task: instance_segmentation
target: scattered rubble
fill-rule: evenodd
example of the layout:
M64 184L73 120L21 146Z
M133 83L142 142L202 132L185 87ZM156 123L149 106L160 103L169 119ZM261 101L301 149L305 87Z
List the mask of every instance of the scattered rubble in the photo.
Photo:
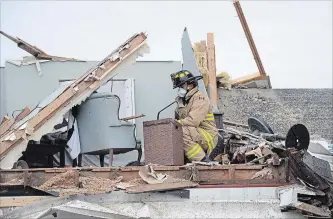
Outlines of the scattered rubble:
M197 184L187 180L179 179L173 177L165 174L155 172L152 165L148 165L141 168L139 174L141 179L136 178L136 179L126 182L122 182L123 177L121 176L114 180L109 179L105 178L101 178L92 176L81 176L80 173L73 169L60 174L53 177L40 186L39 187L40 190L58 192L60 196L65 196L77 194L87 194L85 195L99 194L111 192L117 189L126 190L126 192L134 193L154 191L162 191L180 189L186 188L193 187L197 186ZM157 184L161 184L157 186L149 186L152 185L156 185Z
M45 191L52 191L59 192L59 196L63 196L75 194L96 194L107 193L112 191L116 189L117 184L122 180L122 176L115 180L111 180L109 179L90 176L77 176L77 172L73 170L69 170L64 173L62 173L52 178L38 188Z
M272 173L272 169L268 168L264 168L263 170L259 171L253 175L251 179L261 178L262 179L272 179L274 178Z

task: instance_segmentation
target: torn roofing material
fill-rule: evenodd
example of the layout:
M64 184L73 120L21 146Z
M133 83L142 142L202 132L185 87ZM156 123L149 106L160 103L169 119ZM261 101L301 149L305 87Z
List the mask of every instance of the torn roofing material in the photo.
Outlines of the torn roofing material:
M149 48L146 42L146 36L144 33L140 33L133 36L115 50L102 61L88 71L67 87L60 88L53 93L42 102L38 112L33 110L35 116L31 113L21 121L17 121L0 139L1 143L0 148L1 168L4 169L11 168L12 164L20 157L21 152L25 150L27 141L32 139L39 140L43 134L51 131L58 121L61 121L64 114L68 112L73 107L81 103L102 85L117 74L114 70L118 70L124 66L124 63L132 63L136 61L137 56L142 56L144 52L149 52Z
M69 60L78 61L77 59L71 58L61 57L57 56L53 56L46 53L40 49L35 46L31 45L28 43L17 37L15 38L12 36L2 31L0 31L0 34L4 35L6 37L16 43L18 47L24 50L35 57L36 59L43 60L50 60L57 61L64 60L62 61Z

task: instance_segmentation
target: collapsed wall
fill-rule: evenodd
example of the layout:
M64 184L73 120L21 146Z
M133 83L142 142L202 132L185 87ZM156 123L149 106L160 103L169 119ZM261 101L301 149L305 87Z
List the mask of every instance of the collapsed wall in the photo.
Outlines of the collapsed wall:
M225 119L246 124L249 116L256 116L260 115L272 128L274 132L285 135L291 126L297 123L303 123L308 129L312 139L317 139L321 137L329 141L333 141L333 90L331 89L235 89L229 90L219 89L219 109L223 111Z

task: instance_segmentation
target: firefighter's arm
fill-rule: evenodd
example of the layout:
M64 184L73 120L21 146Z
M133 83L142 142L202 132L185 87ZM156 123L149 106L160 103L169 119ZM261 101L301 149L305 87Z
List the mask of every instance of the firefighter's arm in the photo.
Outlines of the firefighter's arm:
M188 117L185 118L178 121L184 126L187 126L198 127L201 122L205 119L206 115L209 110L209 103L207 98L203 96L198 96L194 101L193 105L189 113Z
M177 106L175 110L175 119L178 120L182 118L184 118L185 111L184 113L185 107L183 103L181 98L177 97L176 100L177 102Z

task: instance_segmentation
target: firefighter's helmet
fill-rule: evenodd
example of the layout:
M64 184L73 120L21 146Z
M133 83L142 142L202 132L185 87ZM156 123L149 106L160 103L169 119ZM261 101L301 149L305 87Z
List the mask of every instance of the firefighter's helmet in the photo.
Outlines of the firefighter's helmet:
M197 83L198 80L202 79L202 76L197 76L195 77L190 71L186 70L181 70L181 71L171 74L171 79L173 83L173 88L181 87L183 84L188 83Z

